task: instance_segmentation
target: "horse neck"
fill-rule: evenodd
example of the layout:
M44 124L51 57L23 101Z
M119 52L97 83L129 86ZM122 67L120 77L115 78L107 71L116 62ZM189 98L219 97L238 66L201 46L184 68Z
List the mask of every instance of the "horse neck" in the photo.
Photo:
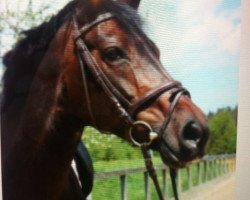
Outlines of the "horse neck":
M3 116L4 120L2 125L4 128L3 136L4 140L3 155L3 180L4 184L3 193L9 195L13 195L19 199L25 199L27 194L34 197L33 199L51 199L62 190L68 178L68 174L70 170L70 164L75 152L81 136L81 121L70 113L65 107L68 103L65 97L66 90L63 78L60 59L67 50L67 45L62 47L62 41L70 40L70 33L66 31L69 27L64 26L59 30L45 55L43 60L39 66L31 86L30 93L25 100L25 104L17 120L15 120L17 123L15 128L9 126L11 122L11 117ZM12 106L6 113L14 112L18 107ZM8 116L15 116L13 113Z

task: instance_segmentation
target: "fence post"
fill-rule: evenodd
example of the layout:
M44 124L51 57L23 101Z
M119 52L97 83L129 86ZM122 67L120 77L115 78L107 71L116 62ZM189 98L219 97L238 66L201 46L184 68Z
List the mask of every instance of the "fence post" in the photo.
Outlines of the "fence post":
M121 177L120 175L121 187L121 196L122 200L127 200L127 176L126 175L122 175Z
M213 178L216 178L216 159L214 159L213 162Z
M224 174L228 173L227 172L227 160L228 159L224 158Z
M231 158L230 171L231 172L235 171L234 170L234 158Z
M218 167L218 161L219 160L215 159L215 177L219 176Z
M182 185L181 180L181 170L177 170L177 190L180 194L182 191L182 186L181 183Z
M225 174L225 159L223 157L221 160L222 162L222 166L221 164L222 170L222 174Z
M235 157L234 159L233 157L231 167L231 172L235 171L236 161Z
M214 160L211 160L211 180L214 179Z
M209 180L212 180L213 178L213 160L209 161Z
M187 168L188 182L188 188L189 190L192 186L192 165L188 167Z
M204 161L204 170L203 177L205 183L207 180L207 161Z
M226 158L226 168L225 166L226 170L226 173L229 173L229 168L228 170L229 164L229 158Z
M218 162L218 170L220 176L221 174L221 159L219 157Z
M198 178L197 181L197 185L200 185L202 182L201 167L201 162L198 162L197 165L197 172L198 176L197 174Z
M148 172L144 172L144 180L145 194L145 198L146 200L150 200L151 199L150 188L149 176Z
M166 168L162 170L163 182L163 193L164 199L167 199L168 197L168 185L167 176L167 172Z

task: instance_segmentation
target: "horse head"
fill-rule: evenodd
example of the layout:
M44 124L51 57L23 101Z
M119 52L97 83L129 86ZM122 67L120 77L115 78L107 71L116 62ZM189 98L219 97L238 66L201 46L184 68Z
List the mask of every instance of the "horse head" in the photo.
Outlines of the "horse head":
M173 167L179 167L183 166L190 161L203 155L206 142L209 134L206 116L203 113L200 108L193 103L187 90L178 82L173 80L160 61L160 53L157 47L146 35L142 29L142 24L137 12L123 3L115 3L110 4L104 0L94 0L79 4L71 26L75 27L72 35L74 44L70 45L72 49L66 52L71 53L75 66L73 66L70 74L74 73L69 83L73 101L75 102L74 107L74 112L79 114L86 124L94 126L102 131L109 131L135 144L147 143L150 147L159 151L164 162ZM150 132L158 134L151 137ZM86 98L88 98L89 103L86 103ZM82 70L80 65L82 61ZM85 60L92 60L89 62Z

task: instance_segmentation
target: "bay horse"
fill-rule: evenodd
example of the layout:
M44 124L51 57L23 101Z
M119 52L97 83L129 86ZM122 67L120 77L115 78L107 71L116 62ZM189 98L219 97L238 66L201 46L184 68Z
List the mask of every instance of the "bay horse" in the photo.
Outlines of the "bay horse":
M109 131L138 146L144 146L159 151L164 163L173 168L183 167L193 160L201 157L204 153L204 149L209 134L207 120L202 111L193 103L187 90L170 76L160 62L160 54L158 48L145 34L142 29L142 21L136 12L124 3L102 0L74 0L69 3L55 16L37 27L25 32L23 39L17 42L14 48L5 55L4 62L6 69L4 76L3 98L1 108L1 132L3 200L24 200L85 199L71 167L71 163L81 138L83 128L88 125L96 127L99 131Z

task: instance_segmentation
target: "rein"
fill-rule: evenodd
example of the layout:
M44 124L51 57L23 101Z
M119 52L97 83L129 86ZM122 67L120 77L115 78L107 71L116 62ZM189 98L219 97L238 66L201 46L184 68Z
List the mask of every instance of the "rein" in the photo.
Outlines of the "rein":
M165 83L147 92L134 102L131 102L124 97L110 81L98 65L94 57L92 56L85 43L83 37L85 33L98 24L116 17L110 13L105 13L100 15L93 21L85 25L79 29L75 16L73 19L74 33L74 37L77 50L77 55L79 60L82 76L85 97L89 114L95 126L97 125L94 116L90 100L90 97L87 85L86 68L90 71L105 93L115 106L120 115L130 127L129 134L130 139L133 145L140 147L144 158L147 170L154 183L160 200L164 200L156 173L149 150L149 148L153 140L157 139L162 139L163 134L167 127L170 121L175 108L181 96L184 95L190 96L189 92L184 88L182 86L180 82L172 80ZM163 124L159 133L154 132L151 126L146 121L135 121L134 119L137 113L150 106L150 103L160 97L165 92L170 93L170 106ZM134 138L133 131L138 126L142 126L148 130L149 141L141 143ZM176 169L170 169L170 174L174 191L175 199L178 200L178 195L176 185Z

